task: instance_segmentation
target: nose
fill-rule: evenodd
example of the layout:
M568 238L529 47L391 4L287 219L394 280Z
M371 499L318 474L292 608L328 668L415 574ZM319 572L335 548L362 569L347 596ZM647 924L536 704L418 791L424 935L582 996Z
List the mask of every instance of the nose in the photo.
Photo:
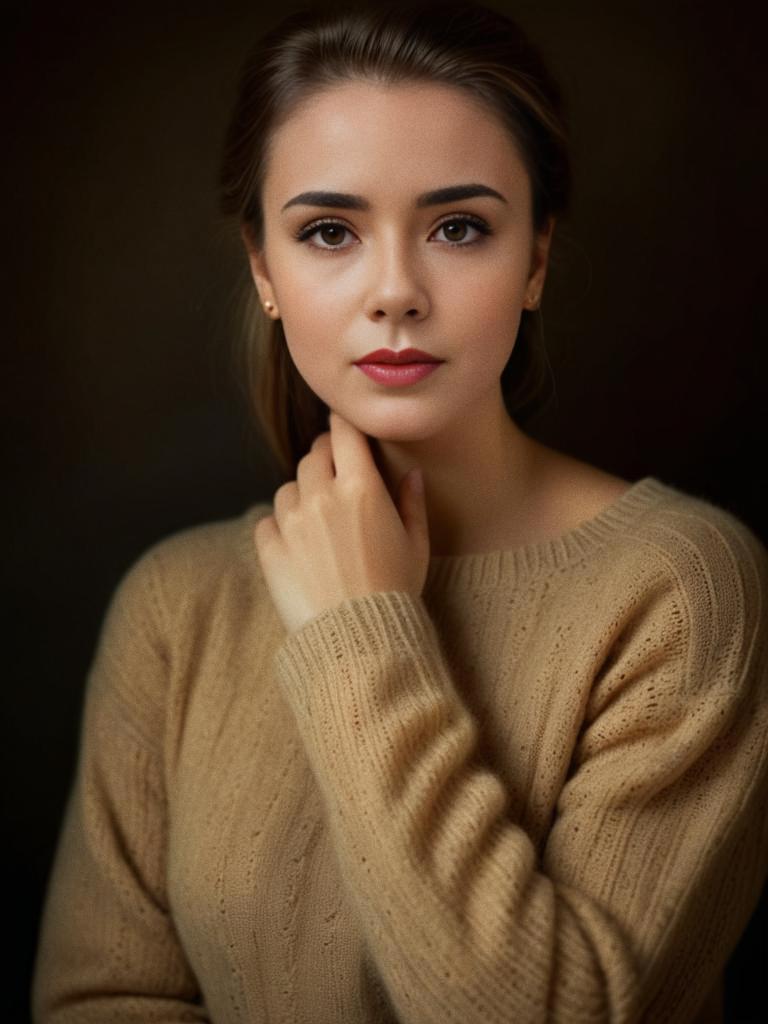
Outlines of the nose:
M372 260L370 288L367 301L369 315L372 320L388 318L395 322L405 316L420 320L429 313L428 296L412 253L408 253L407 242L394 240L391 244L381 244L377 259Z

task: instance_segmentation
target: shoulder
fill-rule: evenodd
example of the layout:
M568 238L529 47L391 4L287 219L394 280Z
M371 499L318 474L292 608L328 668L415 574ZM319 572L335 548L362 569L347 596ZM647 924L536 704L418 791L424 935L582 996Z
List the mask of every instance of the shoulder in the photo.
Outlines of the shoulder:
M685 490L649 475L633 483L568 456L548 454L553 466L546 477L544 507L557 529L581 542L603 548L603 580L609 588L637 574L641 579L659 573L673 576L681 586L697 592L705 582L731 584L747 593L764 592L768 581L768 550L752 529L731 511L704 495ZM573 531L574 521L580 525Z
M754 531L732 511L714 502L706 496L685 491L650 477L651 499L641 508L626 535L626 540L634 542L626 550L627 557L633 557L638 563L659 561L693 598L705 599L716 591L723 597L723 590L761 600L764 609L768 579L768 550Z
M241 616L262 599L264 588L258 558L250 540L256 520L271 510L270 505L254 505L235 517L191 526L163 537L142 552L122 575L112 593L105 612L87 683L87 716L109 715L108 731L114 730L114 712L119 713L119 728L129 730L147 749L156 749L162 744L161 725L169 691L189 685L191 674L180 665L199 667L203 647L213 636L222 642L222 626L230 630L229 646L234 643Z
M175 575L192 573L196 576L221 573L230 570L247 567L252 550L251 534L257 520L272 511L272 506L264 502L250 506L237 516L192 525L172 533L156 541L141 555L139 561L154 563L161 575L166 579Z
M684 671L690 685L704 685L704 681L717 679L727 688L743 686L745 671L755 680L765 677L768 652L768 550L753 530L736 513L708 499L650 478L641 500L606 551L610 556L610 570L606 572L607 588L615 598L616 618L625 635L642 648L638 655L652 657L656 642L668 653L675 651L686 667Z
M129 566L118 583L113 601L125 605L142 603L146 609L154 607L159 618L178 613L202 601L208 603L223 591L242 591L261 577L261 569L253 541L253 529L259 518L272 512L272 505L258 502L236 516L189 526L160 538L143 551Z
M721 729L737 719L752 718L763 743L768 733L768 552L757 534L732 511L704 496L686 492L651 477L625 499L610 526L610 533L588 583L598 586L584 603L586 622L605 623L600 667L592 685L585 717L591 723L601 716L602 728L623 729L628 721L642 721L659 726L689 717L696 722L705 707L711 728ZM626 705L617 699L621 694L631 702Z

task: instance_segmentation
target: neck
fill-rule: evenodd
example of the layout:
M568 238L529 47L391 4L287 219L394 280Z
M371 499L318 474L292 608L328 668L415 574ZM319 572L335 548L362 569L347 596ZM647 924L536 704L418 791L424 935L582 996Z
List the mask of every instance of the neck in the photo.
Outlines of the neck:
M522 521L532 509L533 489L543 448L521 430L508 415L500 391L496 400L473 410L471 417L456 417L445 429L428 437L404 441L371 438L371 451L394 502L404 473L416 465L423 470L431 554L442 555L489 549L505 543L499 537L512 535L516 521Z

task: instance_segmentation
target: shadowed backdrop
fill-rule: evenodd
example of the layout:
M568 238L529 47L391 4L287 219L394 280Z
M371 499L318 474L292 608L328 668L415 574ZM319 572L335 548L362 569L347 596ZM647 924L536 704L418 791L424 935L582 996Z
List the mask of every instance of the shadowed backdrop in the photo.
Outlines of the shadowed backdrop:
M65 6L11 4L4 18L6 41L2 163L4 231L3 372L7 493L2 509L6 555L5 717L6 849L13 947L4 1006L9 1019L25 1021L40 909L76 756L84 682L109 597L123 572L150 544L181 527L238 514L253 501L270 501L281 479L241 400L233 362L233 306L247 273L236 230L218 217L216 181L220 148L241 62L253 37L299 3L263 8L238 0L160 8L140 3L115 10L76 1ZM558 228L542 311L558 399L530 431L545 442L633 481L649 474L734 511L768 544L765 504L766 306L757 296L764 277L767 77L756 10L743 3L496 0L528 30L563 86L571 117L575 186L572 216ZM767 961L765 896L728 968L728 1021L768 1020L759 970Z

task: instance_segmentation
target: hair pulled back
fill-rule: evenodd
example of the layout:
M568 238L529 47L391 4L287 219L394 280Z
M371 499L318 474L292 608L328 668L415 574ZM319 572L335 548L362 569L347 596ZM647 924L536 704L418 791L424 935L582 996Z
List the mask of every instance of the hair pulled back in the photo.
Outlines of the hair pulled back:
M225 139L220 178L220 210L246 228L256 248L262 248L264 233L262 197L271 139L302 102L325 87L359 79L385 84L420 82L449 84L482 101L508 130L528 171L532 189L534 230L543 229L550 217L566 213L570 196L571 175L563 101L560 90L522 30L510 17L470 0L394 0L374 4L350 2L314 4L291 14L257 40L247 57L240 76L238 94ZM308 387L292 361L280 321L265 317L250 281L244 311L241 358L248 397L266 438L284 473L290 478L317 435L327 429L328 406ZM523 310L514 348L501 376L502 394L509 414L522 426L548 404L552 393L551 373L544 344L540 312Z

